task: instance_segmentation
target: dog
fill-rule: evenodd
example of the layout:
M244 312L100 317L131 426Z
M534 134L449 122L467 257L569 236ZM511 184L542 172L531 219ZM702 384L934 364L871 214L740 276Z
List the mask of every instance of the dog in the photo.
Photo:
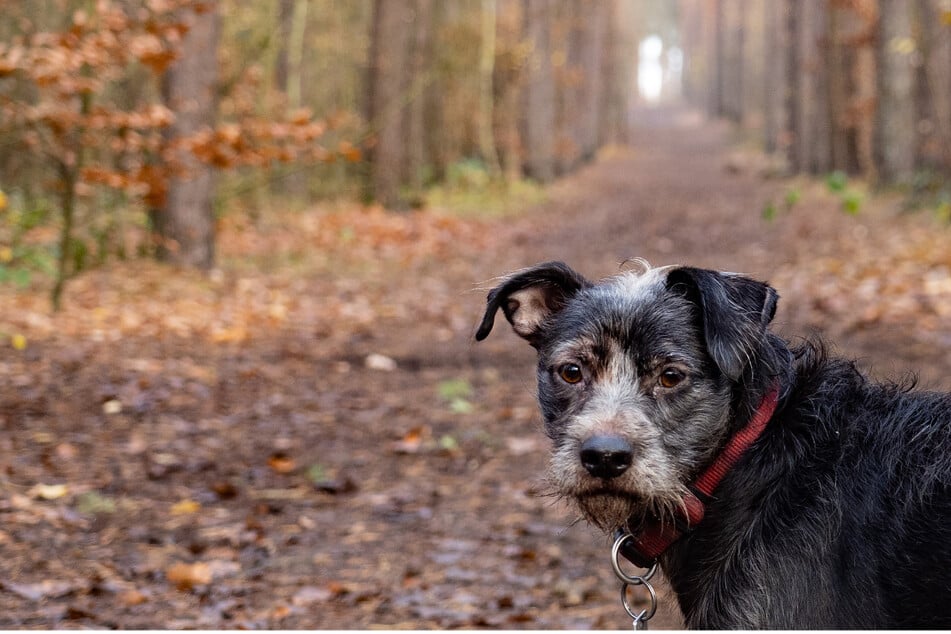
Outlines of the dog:
M643 267L594 283L561 262L548 262L510 274L489 292L484 316L474 338L486 339L500 308L515 332L537 350L538 399L547 435L553 442L549 473L555 491L573 504L588 521L606 531L630 530L633 542L624 555L643 566L659 563L676 595L688 628L747 628L951 628L951 395L913 390L915 381L879 385L865 378L853 362L830 356L819 341L791 345L769 329L780 296L769 284L741 275L685 266Z

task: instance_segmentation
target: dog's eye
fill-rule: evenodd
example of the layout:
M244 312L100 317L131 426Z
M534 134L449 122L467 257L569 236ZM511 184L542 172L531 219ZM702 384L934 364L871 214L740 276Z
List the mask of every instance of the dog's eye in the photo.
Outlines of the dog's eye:
M569 363L562 366L557 370L560 378L567 383L572 384L578 384L583 378L583 374L579 365L573 363Z
M664 388L673 388L682 382L685 378L685 374L680 370L673 368L667 368L660 373L659 380L660 386Z

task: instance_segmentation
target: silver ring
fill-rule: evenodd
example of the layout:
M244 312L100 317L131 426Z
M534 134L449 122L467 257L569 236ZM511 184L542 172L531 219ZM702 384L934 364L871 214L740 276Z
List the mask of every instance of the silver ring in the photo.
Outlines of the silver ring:
M627 598L627 589L630 584L626 582L622 582L621 589L621 598L622 606L630 617L636 621L646 621L652 618L656 612L657 606L656 593L653 587L648 583L643 583L650 595L650 605L648 609L635 613L628 603Z
M623 583L631 585L640 585L644 584L652 578L656 571L657 565L656 561L648 568L645 574L639 575L629 575L621 569L619 560L620 550L623 545L629 538L633 540L633 535L627 532L616 539L612 547L612 552L611 563L616 576Z

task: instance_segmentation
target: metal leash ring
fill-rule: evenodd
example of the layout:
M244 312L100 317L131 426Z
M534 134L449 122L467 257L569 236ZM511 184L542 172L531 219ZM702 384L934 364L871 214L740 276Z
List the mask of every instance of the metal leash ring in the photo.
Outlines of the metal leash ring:
M644 585L652 578L656 571L657 567L657 563L655 561L643 575L629 575L622 570L620 564L620 552L623 545L628 539L633 539L633 535L629 533L624 533L616 539L612 547L611 559L612 567L617 578L623 583L631 585Z
M648 622L656 613L657 605L657 599L655 590L649 581L655 573L657 568L656 560L643 575L629 575L621 569L619 558L621 548L628 538L634 539L630 533L624 533L616 539L612 548L612 555L611 562L615 575L621 582L621 603L625 611L633 620L632 626L634 630L647 630ZM628 604L627 589L631 586L642 586L646 588L649 594L649 608L637 612Z
M650 604L647 609L636 612L629 604L627 598L627 589L631 584L622 581L621 588L621 598L622 606L630 617L635 620L635 625L643 622L646 627L646 622L655 615L657 607L657 602L656 593L651 584L647 583L642 584L649 591L649 600Z

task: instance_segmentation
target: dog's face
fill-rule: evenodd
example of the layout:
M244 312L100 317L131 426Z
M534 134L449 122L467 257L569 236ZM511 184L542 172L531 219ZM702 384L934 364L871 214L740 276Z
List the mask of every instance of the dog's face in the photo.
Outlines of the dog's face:
M732 392L751 364L775 308L777 294L767 285L739 276L676 266L626 273L594 285L561 263L548 263L512 274L490 293L485 316L476 337L481 341L491 330L496 311L501 308L517 334L528 340L538 351L538 395L547 433L554 442L549 475L558 493L574 501L587 519L607 531L648 516L669 516L681 502L687 484L710 459L730 432Z

